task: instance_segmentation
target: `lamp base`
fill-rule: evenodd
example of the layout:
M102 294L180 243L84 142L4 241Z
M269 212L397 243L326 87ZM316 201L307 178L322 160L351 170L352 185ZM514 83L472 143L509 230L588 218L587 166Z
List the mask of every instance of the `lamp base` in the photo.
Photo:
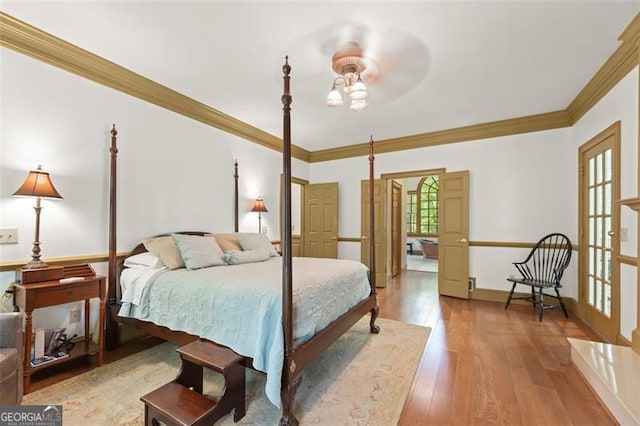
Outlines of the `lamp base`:
M32 260L20 268L25 269L29 269L27 270L46 268L50 265L42 261L38 260Z

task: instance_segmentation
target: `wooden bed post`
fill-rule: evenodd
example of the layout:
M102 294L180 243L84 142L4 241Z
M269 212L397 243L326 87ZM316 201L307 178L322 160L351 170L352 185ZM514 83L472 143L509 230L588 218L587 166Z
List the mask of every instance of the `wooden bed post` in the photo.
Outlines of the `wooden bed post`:
M238 192L238 164L237 159L234 162L234 179L235 183L234 188L234 232L239 232L239 223Z
M377 301L376 278L376 268L375 231L375 221L374 178L374 142L371 134L369 144L369 214L370 228L369 232L370 236L369 259L370 267L370 277L371 293L375 299L375 306L371 309L370 328L370 332L376 334L380 332L379 327L375 323L379 310L379 306Z
M290 68L287 55L283 69L284 92L281 98L283 105L283 210L282 273L282 321L284 337L284 362L281 383L281 392L282 416L279 423L281 426L288 425L298 425L298 421L293 413L293 404L296 392L301 380L301 376L296 378L297 373L295 361L291 358L293 345L292 296L292 263L291 240L291 146L290 115L292 99L290 92Z
M116 302L115 293L116 295L115 286L117 285L116 272L117 249L116 244L117 192L117 156L118 152L117 145L117 131L114 123L111 132L110 161L110 190L109 213L109 231L108 266L108 288L107 293L109 297L108 303L109 307ZM113 320L111 309L108 309L105 330L99 330L105 333L105 343L106 349L114 349L118 344L118 323Z

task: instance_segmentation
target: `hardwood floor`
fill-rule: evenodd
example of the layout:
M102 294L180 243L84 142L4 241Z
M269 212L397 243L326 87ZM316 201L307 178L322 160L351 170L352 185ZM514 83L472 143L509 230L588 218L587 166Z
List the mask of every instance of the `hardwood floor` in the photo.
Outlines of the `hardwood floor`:
M537 321L536 312L528 305L512 304L507 312L499 303L438 297L436 274L409 271L401 274L387 287L379 290L380 317L427 326L432 330L400 419L399 425L484 425L491 424L514 425L611 425L616 424L570 362L570 348L565 337L598 340L597 336L572 317L565 319L560 310L546 311L542 322ZM88 370L91 363L81 362L57 370L53 368L33 377L31 387L33 391ZM158 343L160 339L146 338L126 344L113 351L105 351L106 362L111 362Z
M538 322L535 310L530 305L512 304L506 312L502 304L473 300L468 301L437 295L437 274L409 271L401 274L387 287L379 291L380 317L431 327L432 331L402 413L399 425L479 425L492 424L515 425L608 425L616 423L571 363L569 345L565 337L599 340L597 336L571 316L567 320L560 310L546 311L542 322Z

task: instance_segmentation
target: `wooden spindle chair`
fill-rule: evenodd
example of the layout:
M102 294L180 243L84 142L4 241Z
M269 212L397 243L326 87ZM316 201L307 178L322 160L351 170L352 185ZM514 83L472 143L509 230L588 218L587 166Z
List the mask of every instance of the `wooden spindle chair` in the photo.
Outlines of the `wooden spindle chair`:
M559 291L561 287L561 279L564 271L570 263L572 248L568 237L560 233L552 233L542 238L535 246L524 261L513 263L521 276L507 278L513 285L505 305L505 311L513 299L522 299L530 301L538 310L539 321L541 321L545 309L550 309L560 306L566 318L568 315L567 310ZM531 296L517 297L513 296L517 284L531 286ZM558 304L546 304L544 297L551 297L558 300ZM547 288L555 290L555 295L546 293Z

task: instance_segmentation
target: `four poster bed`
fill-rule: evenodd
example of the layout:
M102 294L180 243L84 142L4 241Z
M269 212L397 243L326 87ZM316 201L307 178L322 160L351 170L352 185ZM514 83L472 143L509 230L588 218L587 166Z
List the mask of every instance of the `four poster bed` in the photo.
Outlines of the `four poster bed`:
M117 166L117 132L114 127L111 132L111 171L110 182L108 319L106 327L107 350L118 345L118 323L126 324L173 342L184 344L204 338L230 348L246 358L247 366L267 373L266 395L276 406L280 402L283 410L280 424L298 424L293 412L295 393L301 382L304 367L365 315L371 312L370 333L379 333L379 328L375 324L378 314L374 265L368 270L358 262L336 259L292 259L291 236L291 151L289 74L291 70L287 60L283 66L284 93L282 97L283 109L283 225L281 246L282 256L275 256L258 263L196 269L183 268L155 274L148 289L141 290L145 300L159 305L139 309L129 303L131 290L122 290L119 284L124 261L116 256ZM177 302L176 294L198 286L212 288L216 293L210 306L203 292L195 293ZM373 196L373 143L371 139L369 159L370 225L374 225ZM238 165L235 161L234 170L235 195L234 206L234 228L238 234ZM200 231L171 234L179 242L178 236L210 236ZM203 324L193 321L194 315L213 317L212 323ZM249 335L253 348L234 338L238 335ZM375 259L374 233L371 232L369 259ZM147 251L144 244L139 244L129 256ZM162 292L168 297L165 308L159 308ZM276 397L270 396L269 383L276 384ZM234 294L230 291L240 291L246 284L248 293ZM175 321L162 321L168 316ZM204 285L196 280L207 280ZM257 332L253 328L264 329Z

